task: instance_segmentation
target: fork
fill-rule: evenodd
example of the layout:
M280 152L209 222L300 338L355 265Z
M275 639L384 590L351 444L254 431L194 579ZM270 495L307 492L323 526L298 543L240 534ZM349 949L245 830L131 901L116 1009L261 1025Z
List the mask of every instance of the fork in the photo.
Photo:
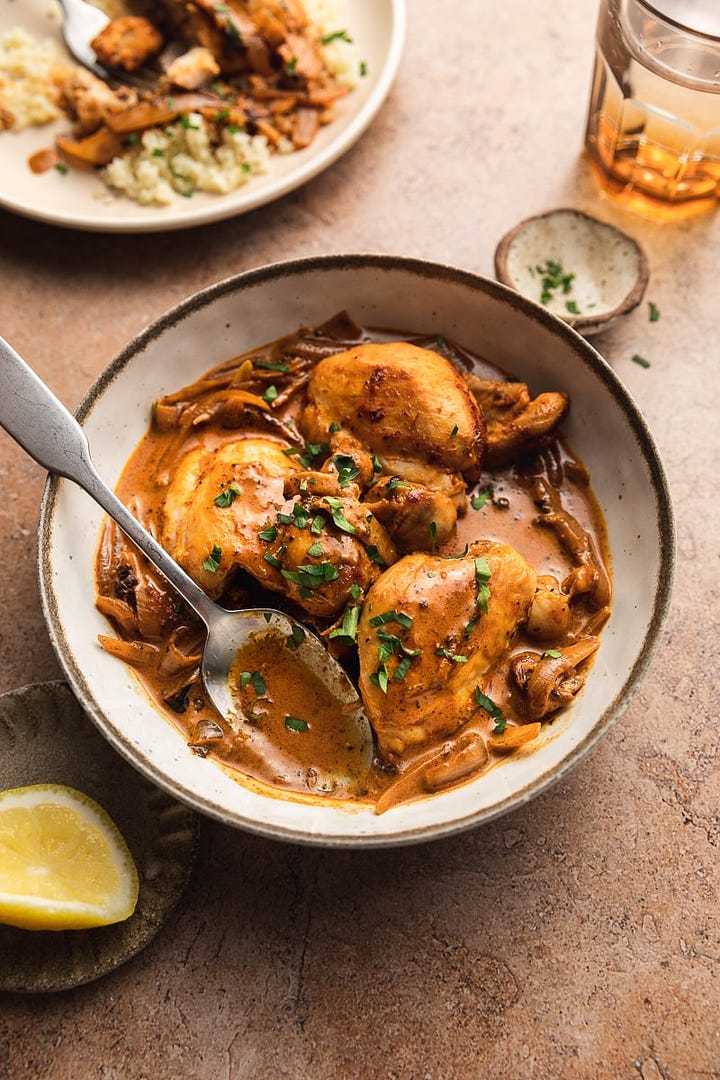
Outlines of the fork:
M84 0L59 0L63 16L63 36L65 44L72 57L81 65L102 81L111 85L131 85L142 90L155 90L160 72L154 73L146 70L140 73L118 72L107 68L99 63L90 43L111 21L106 14Z

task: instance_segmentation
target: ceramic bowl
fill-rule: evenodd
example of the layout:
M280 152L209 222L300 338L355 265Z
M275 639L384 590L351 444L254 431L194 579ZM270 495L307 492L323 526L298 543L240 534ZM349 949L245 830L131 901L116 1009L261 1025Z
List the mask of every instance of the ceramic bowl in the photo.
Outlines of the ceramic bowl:
M583 335L591 336L600 333L639 305L647 287L649 270L645 252L634 239L614 226L575 209L563 208L525 219L503 237L495 252L495 270L498 279L531 299L539 301Z
M526 802L562 776L594 746L627 705L649 663L667 609L674 554L673 523L665 475L653 439L639 411L607 363L581 336L536 304L496 282L441 265L401 257L360 255L316 257L254 270L216 284L178 305L130 343L93 385L78 410L100 472L112 485L147 427L151 401L187 383L213 365L248 348L276 338L304 324L318 324L343 308L362 324L449 337L525 380L536 393L549 388L567 390L573 403L565 428L569 441L590 468L595 493L606 518L615 586L614 609L584 691L534 753L515 756L466 786L377 815L370 809L294 802L253 792L209 760L194 756L172 724L151 705L131 669L102 651L95 638L109 627L94 605L94 558L103 514L87 495L66 480L50 479L44 496L40 532L40 576L44 610L55 649L77 696L109 742L149 779L199 811L232 825L284 840L338 846L380 846L426 840L480 824Z

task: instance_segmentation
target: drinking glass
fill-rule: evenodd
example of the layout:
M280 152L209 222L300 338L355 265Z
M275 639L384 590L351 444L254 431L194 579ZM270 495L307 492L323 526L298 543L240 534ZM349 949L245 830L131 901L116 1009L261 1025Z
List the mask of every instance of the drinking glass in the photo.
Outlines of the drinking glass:
M585 138L587 152L601 190L629 207L661 221L683 218L717 206L720 199L720 0L601 0L597 29L595 64Z

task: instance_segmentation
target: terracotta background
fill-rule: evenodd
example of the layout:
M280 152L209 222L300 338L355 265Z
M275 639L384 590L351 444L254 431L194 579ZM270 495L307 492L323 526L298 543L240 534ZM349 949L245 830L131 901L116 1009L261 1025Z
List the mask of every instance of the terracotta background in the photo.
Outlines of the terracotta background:
M715 214L673 227L653 225L600 199L580 151L593 48L595 0L556 4L409 0L409 36L399 78L380 117L356 147L326 174L272 206L199 231L145 237L80 235L0 214L0 330L71 407L126 341L174 303L224 276L278 259L337 251L377 251L433 258L491 275L493 251L502 234L522 217L560 205L576 206L622 226L645 245L652 271L648 294L662 315L651 325L646 304L596 342L634 396L654 432L667 467L677 514L679 563L673 606L659 652L632 706L596 752L565 781L525 808L473 833L411 849L356 854L282 846L204 821L198 866L185 898L152 944L129 964L95 984L47 998L0 995L0 1076L27 1078L382 1078L408 1080L475 1078L702 1080L720 1076L718 637L718 410L720 223ZM60 676L42 619L36 582L35 537L43 473L0 433L0 691ZM634 352L652 361L647 371L631 361Z

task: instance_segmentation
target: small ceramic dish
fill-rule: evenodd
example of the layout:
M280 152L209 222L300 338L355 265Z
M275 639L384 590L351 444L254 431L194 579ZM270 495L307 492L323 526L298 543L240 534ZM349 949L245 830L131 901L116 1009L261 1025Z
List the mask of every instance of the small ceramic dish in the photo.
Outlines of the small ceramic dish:
M27 931L0 924L0 990L16 992L52 992L69 989L96 979L112 971L148 945L168 917L186 887L195 860L199 819L191 810L151 784L119 757L94 727L65 683L56 682L30 685L0 696L0 791L40 783L60 784L78 789L101 805L115 822L130 848L140 878L140 893L134 914L124 922L92 929L56 932Z
M108 632L108 624L95 607L95 556L103 514L84 492L65 480L52 479L45 490L40 527L40 576L43 605L53 644L77 695L110 743L151 780L195 808L226 823L280 839L333 846L371 847L428 840L485 822L525 802L565 774L601 738L628 703L650 661L668 605L674 558L674 529L666 479L653 439L638 409L608 364L582 337L538 305L499 283L439 264L391 256L337 254L264 267L223 281L184 301L136 338L97 380L78 410L99 471L113 485L148 426L152 401L191 382L215 364L305 326L317 325L344 309L362 325L394 329L400 334L443 335L527 382L535 394L548 389L567 391L572 405L563 432L590 470L594 492L605 517L614 578L615 604L583 692L534 752L515 756L463 786L377 814L369 806L294 801L253 791L209 759L191 753L182 734L153 706L132 670L99 648L96 635Z
M523 220L503 237L495 252L495 270L498 280L547 308L583 335L598 334L639 304L645 292L649 275L647 260L637 241L615 227L574 209L558 209Z

